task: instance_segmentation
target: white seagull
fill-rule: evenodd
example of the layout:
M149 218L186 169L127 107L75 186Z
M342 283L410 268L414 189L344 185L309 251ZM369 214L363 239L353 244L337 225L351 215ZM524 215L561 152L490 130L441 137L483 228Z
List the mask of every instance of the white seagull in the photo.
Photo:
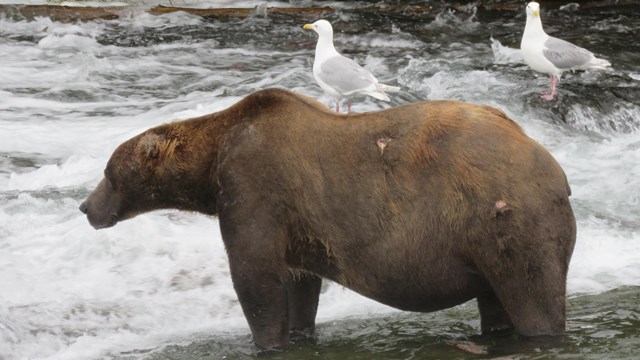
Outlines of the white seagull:
M325 20L319 20L312 24L305 24L303 28L307 30L314 30L318 35L318 40L316 48L313 69L314 78L320 87L336 100L336 111L339 112L339 102L341 98L347 98L355 94L365 94L384 101L390 100L386 92L397 92L401 88L382 84L368 71L353 60L343 56L337 52L333 44L333 30L331 24ZM348 98L348 112L351 112L351 102Z
M543 73L549 74L551 83L550 91L542 95L542 98L546 100L553 100L556 94L556 85L562 73L568 70L605 69L611 65L607 60L596 58L593 53L587 50L560 39L548 35L544 32L540 16L540 8L538 2L530 2L526 8L527 19L521 43L521 53L526 63L534 70Z

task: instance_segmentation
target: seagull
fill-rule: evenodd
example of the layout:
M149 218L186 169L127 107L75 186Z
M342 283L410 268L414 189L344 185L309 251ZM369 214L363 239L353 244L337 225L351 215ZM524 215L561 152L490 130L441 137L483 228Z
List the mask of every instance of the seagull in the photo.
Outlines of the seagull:
M534 70L543 73L549 74L551 83L551 87L549 91L541 96L545 100L554 100L556 93L556 86L559 79L563 72L569 70L605 69L611 65L609 61L597 58L589 51L565 41L548 35L544 32L541 21L539 4L536 2L529 2L526 8L527 19L521 43L521 53L526 63Z
M316 81L321 88L336 100L336 112L339 112L339 99L348 97L348 112L351 112L351 102L349 96L357 94L365 94L384 101L390 100L386 92L397 92L401 88L382 84L368 71L353 60L343 56L337 52L333 44L333 30L331 24L325 20L319 20L311 24L306 24L302 27L307 30L314 30L318 35L318 40L316 48L313 69L313 74Z

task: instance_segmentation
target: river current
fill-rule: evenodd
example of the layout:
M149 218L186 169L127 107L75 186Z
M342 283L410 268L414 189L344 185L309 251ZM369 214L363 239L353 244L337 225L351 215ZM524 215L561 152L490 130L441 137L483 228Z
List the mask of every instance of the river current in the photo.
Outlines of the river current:
M225 109L255 90L271 87L291 89L333 106L314 81L311 73L316 35L301 28L316 18L260 14L245 18L204 18L181 12L157 16L130 10L118 19L63 23L44 17L28 20L14 14L0 16L0 359L231 359L257 356L232 286L217 220L190 213L160 210L100 231L93 230L77 208L101 178L105 163L118 144L152 126ZM578 238L569 272L567 337L559 343L545 346L523 342L513 337L479 337L479 315L473 302L428 315L400 312L367 299L334 284L326 284L320 299L317 339L271 356L280 359L458 359L497 356L541 359L634 358L640 350L640 42L640 7L589 10L574 6L541 11L547 32L589 49L613 63L613 70L569 73L560 80L558 101L543 102L538 95L547 89L548 79L523 65L518 49L525 19L523 11L490 11L470 5L430 13L358 11L368 3L346 2L324 17L334 24L336 48L373 72L381 82L403 88L388 104L371 98L354 98L353 111L371 111L427 99L455 99L494 106L503 110L551 152L566 171L573 193L571 200L578 222Z

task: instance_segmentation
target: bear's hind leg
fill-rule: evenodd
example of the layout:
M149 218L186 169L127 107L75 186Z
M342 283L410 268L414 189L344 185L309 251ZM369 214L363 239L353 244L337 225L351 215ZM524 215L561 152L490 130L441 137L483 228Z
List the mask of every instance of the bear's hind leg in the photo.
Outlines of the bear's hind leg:
M478 297L477 300L481 318L481 327L483 335L497 332L504 332L513 330L513 325L506 311L494 293L491 291Z
M507 272L502 273L500 278L495 278L491 283L498 297L514 326L516 332L525 336L552 336L563 335L565 331L565 301L566 271L562 271L559 265L549 261L544 264L531 258L524 258L513 262L514 266Z
M561 199L537 204L545 207L539 208L533 207L521 214L500 202L496 202L495 225L495 237L490 237L494 242L486 242L486 249L494 256L477 256L476 265L491 287L502 305L518 334L526 336L558 336L564 334L566 322L565 304L567 272L575 240L575 220L567 200ZM541 215L535 216L526 216L532 211Z
M287 287L289 319L289 327L291 332L295 335L308 336L312 335L315 327L315 320L317 311L322 280L321 278L310 273L298 273L293 276Z

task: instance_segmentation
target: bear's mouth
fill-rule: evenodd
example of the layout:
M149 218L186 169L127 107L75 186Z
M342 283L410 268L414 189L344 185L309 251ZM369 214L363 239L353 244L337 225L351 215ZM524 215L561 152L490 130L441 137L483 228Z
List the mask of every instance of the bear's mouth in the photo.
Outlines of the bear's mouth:
M107 222L100 224L95 224L90 221L91 224L96 230L101 229L109 228L114 226L118 223L119 219L119 218L116 214L112 214L109 218Z
M118 221L118 217L116 214L112 214L109 219L109 220L104 227L107 228L112 227L116 225Z

